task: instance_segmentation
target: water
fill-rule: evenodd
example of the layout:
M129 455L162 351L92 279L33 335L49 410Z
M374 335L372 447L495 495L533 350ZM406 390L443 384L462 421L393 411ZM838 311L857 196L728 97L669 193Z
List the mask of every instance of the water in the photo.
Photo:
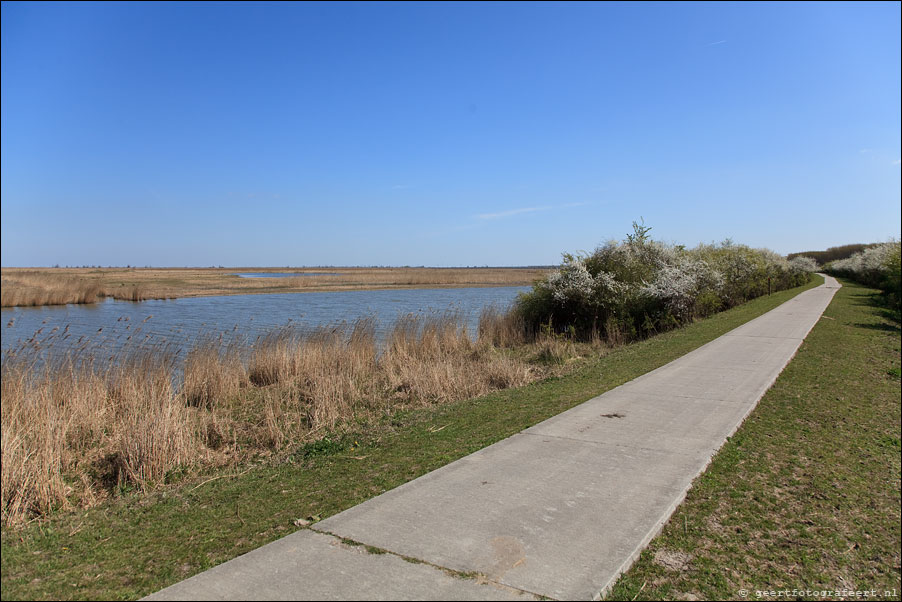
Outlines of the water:
M243 278L278 278L301 277L324 276L339 276L339 273L329 272L279 273L271 272L261 272L257 273L237 273L231 274Z
M166 345L182 351L200 337L225 335L227 339L242 337L250 339L279 327L293 324L303 328L334 324L373 314L380 336L401 315L412 313L424 314L458 311L466 318L470 333L476 332L480 310L487 305L508 306L525 287L500 287L496 288L467 288L321 292L220 296L134 302L110 300L95 304L1 309L2 348L7 351L33 338L58 351L86 344L114 352L125 344Z

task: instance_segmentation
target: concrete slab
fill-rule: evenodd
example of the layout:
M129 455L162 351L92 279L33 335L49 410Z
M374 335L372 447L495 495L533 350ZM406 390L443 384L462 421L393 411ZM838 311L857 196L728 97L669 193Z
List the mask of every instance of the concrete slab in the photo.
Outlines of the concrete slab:
M725 336L774 337L804 339L829 304L833 294L839 286L835 280L827 275L825 285L801 294L771 311L731 331Z
M780 371L781 366L773 366L770 370L754 371L723 367L713 368L698 367L689 365L670 366L661 372L660 378L643 380L623 385L625 389L638 394L665 396L675 396L717 400L726 402L745 403L756 400L764 390L768 388Z
M361 547L345 545L334 537L307 530L302 530L144 598L155 601L174 600L535 600L534 596L511 590L491 583L481 584L473 580L455 576L430 565L412 563L392 554L371 554Z
M697 456L536 434L518 434L315 525L314 529L333 533L456 570L479 572L495 582L558 599L591 599L604 585L605 575L616 570L635 545L658 526L661 508L673 504L707 460Z
M639 394L621 388L597 399L597 403L586 403L524 431L531 434L566 437L578 440L654 450L697 457L703 461L714 451L712 441L720 441L730 435L745 417L748 409L741 404L676 396L658 396Z

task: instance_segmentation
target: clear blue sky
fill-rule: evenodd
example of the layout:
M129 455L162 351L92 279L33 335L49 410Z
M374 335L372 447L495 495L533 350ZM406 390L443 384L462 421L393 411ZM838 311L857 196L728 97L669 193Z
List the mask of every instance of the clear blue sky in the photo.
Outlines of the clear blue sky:
M590 250L610 237L621 238L641 215L659 239L691 245L726 238L783 253L900 236L900 3L496 4L220 4L2 3L2 265L517 265L558 263L562 251Z

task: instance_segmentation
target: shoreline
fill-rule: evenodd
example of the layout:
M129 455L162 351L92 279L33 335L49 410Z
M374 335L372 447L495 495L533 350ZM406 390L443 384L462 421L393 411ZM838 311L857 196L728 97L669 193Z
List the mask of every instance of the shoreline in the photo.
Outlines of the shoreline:
M261 273L285 273L285 268L3 268L0 272L3 284L2 308L94 303L106 297L131 301L253 294L268 294L365 290L388 290L462 288L492 288L530 285L547 274L550 268L519 267L515 268L307 268L297 271L297 277L259 278L244 278L236 274L252 270ZM330 275L305 276L306 273L321 273L323 269L330 269Z

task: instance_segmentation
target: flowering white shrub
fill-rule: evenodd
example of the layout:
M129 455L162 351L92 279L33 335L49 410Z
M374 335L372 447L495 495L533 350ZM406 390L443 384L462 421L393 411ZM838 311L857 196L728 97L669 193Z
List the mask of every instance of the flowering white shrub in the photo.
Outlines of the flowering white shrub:
M661 266L654 281L644 285L641 290L644 295L663 301L668 310L676 317L682 320L690 319L696 300L704 290L718 290L722 285L724 277L709 266L707 262L684 256L679 258L671 264L665 264Z
M812 273L817 271L818 267L816 260L810 257L804 256L797 256L788 262L790 270L797 273Z
M866 285L882 289L885 300L888 305L899 312L902 301L902 243L894 241L868 248L845 259L831 262L826 269L829 273L854 279Z
M846 259L834 261L830 265L831 271L861 276L878 273L884 270L891 255L899 243L885 243L877 246L868 248L860 252L854 254Z
M580 332L590 332L600 328L616 330L617 335L635 336L669 327L770 292L803 284L817 265L809 259L800 257L792 262L769 250L752 248L727 241L718 245L701 245L693 250L652 240L646 235L649 229L634 224L635 233L622 242L610 241L600 246L591 254L579 256L565 254L561 267L535 286L532 292L522 295L518 301L518 309L526 322L535 325L552 323L557 328L573 328Z
M736 283L742 283L750 279L755 273L761 262L756 260L745 248L732 245L724 249L719 267L724 275L725 280Z
M619 282L613 274L605 271L600 271L595 275L593 285L593 302L597 307L619 314L618 309L628 302L634 295L638 288L627 283Z
M592 295L594 282L593 277L588 271L582 258L569 255L565 257L565 262L558 271L554 272L547 277L546 284L554 299L560 304L571 302L587 302Z

